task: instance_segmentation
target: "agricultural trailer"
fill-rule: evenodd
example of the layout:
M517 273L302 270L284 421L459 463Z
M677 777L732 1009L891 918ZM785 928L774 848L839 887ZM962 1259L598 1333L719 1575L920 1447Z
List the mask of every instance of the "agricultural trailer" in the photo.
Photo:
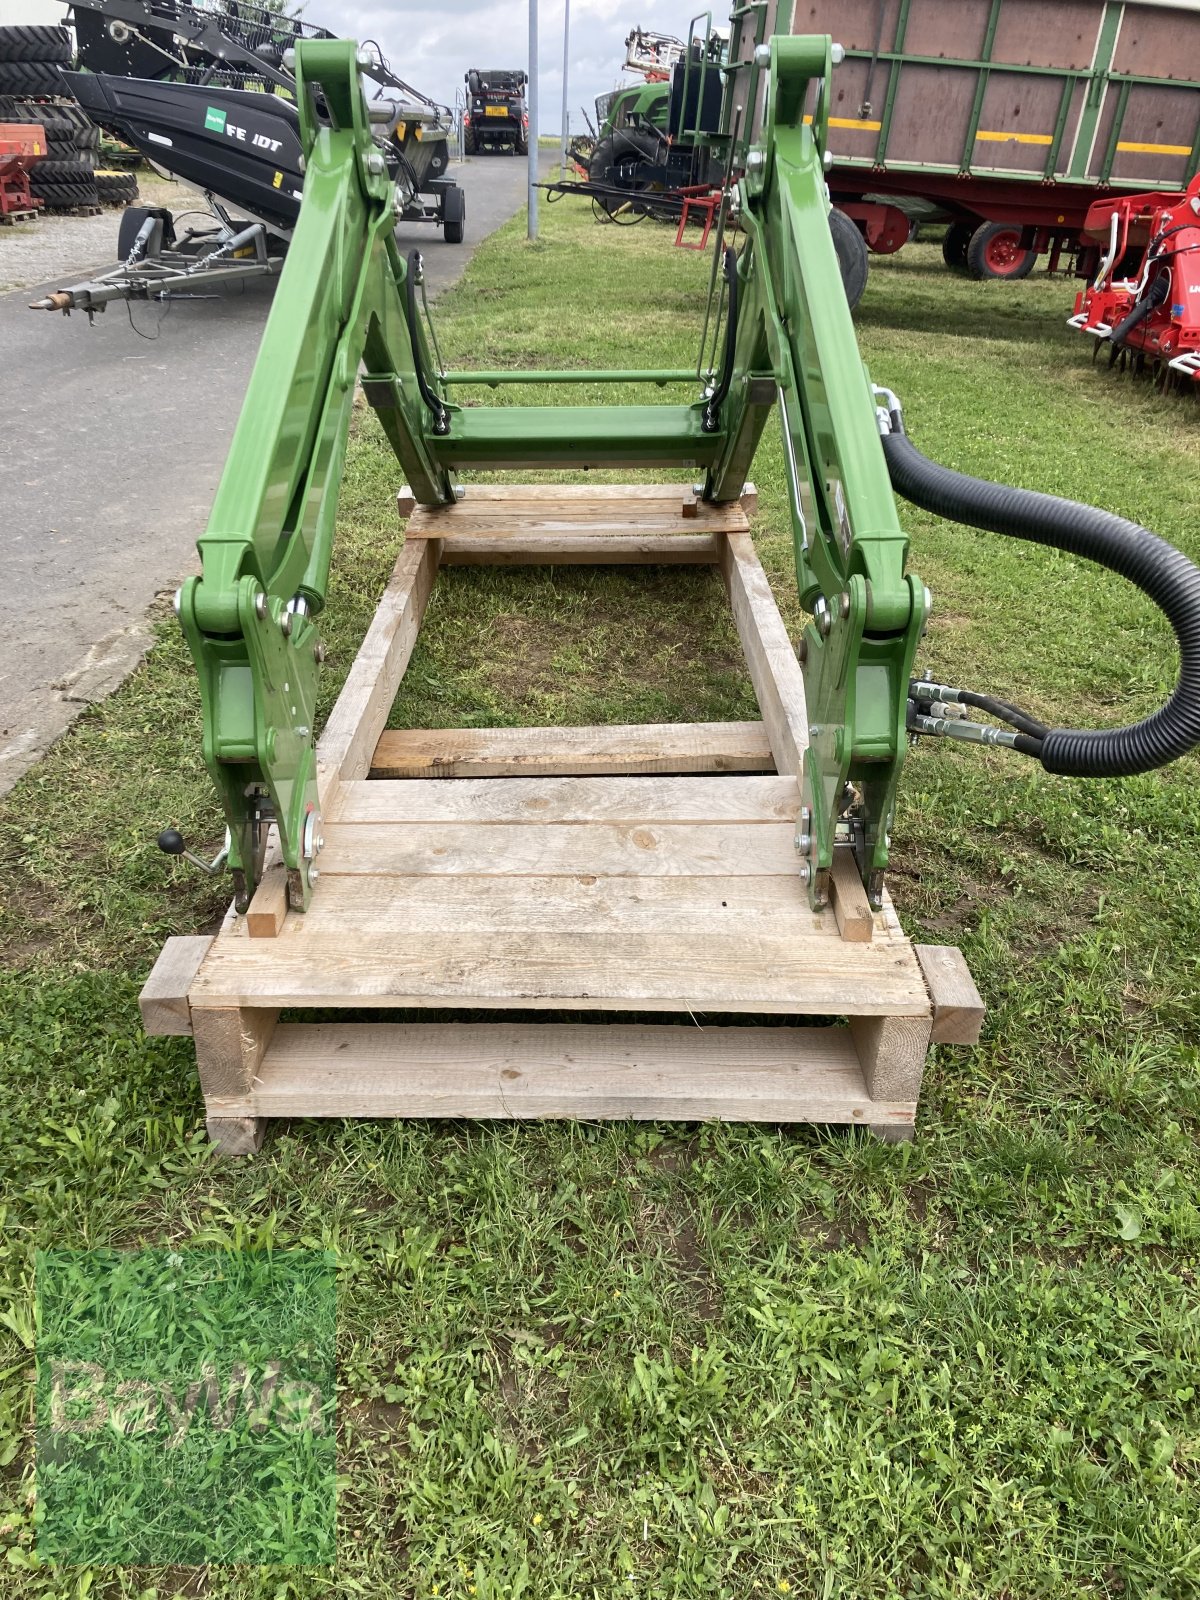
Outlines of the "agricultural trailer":
M830 109L830 193L835 205L857 222L874 253L893 254L909 239L912 220L926 217L949 222L943 251L948 266L987 278L1021 278L1046 251L1051 271L1078 244L1091 203L1107 194L1182 190L1200 163L1200 4L1193 0L871 0L795 0L794 32L829 31L845 52L834 73Z
M756 48L744 105L769 81L765 123L732 154L740 254L718 230L695 364L676 369L478 370L446 367L418 290L419 254L402 255L394 238L393 183L378 163L352 42L311 40L297 46L297 91L306 179L300 215L199 555L175 605L198 674L203 756L227 839L212 866L232 873L233 905L218 934L169 941L141 996L148 1029L193 1036L211 1135L228 1152L255 1150L270 1115L670 1117L841 1123L910 1138L927 1045L978 1037L980 999L956 950L910 945L887 895L894 814L913 737L998 748L1065 778L1091 779L1149 772L1200 743L1200 569L1151 533L1103 510L968 477L925 458L908 434L898 396L871 382L860 357L828 223L825 165L832 40L784 35ZM457 564L554 565L706 565L723 579L762 715L758 722L587 728L389 728L390 714L440 569ZM913 568L895 496L953 520L1097 561L1141 587L1171 620L1180 651L1179 680L1162 707L1125 727L1058 729L990 694L931 681L917 666L933 598ZM383 599L319 739L316 727L338 496L360 371L363 391L405 480L396 496L407 534ZM810 619L793 645L749 535L756 497L746 480L765 428L779 422L798 596ZM569 389L644 385L648 403L487 404L488 390L532 384ZM661 473L661 481L562 483L592 468ZM159 841L175 857L188 847L173 827ZM495 483L509 471L553 480Z

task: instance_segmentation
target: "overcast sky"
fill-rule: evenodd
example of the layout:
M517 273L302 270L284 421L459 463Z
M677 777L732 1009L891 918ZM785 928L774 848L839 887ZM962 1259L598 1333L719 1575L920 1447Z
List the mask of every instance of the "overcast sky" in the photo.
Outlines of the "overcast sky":
M357 6L346 0L309 0L302 12L304 19L350 37L377 39L398 75L435 99L451 105L468 67L497 68L526 67L528 55L527 0L439 0L369 0ZM635 25L686 38L687 25L698 9L695 0L571 0L570 119L571 131L582 131L581 105L594 117L594 100L619 82L625 37ZM540 120L542 133L559 132L562 100L563 0L539 0ZM714 5L714 19L724 23L724 8Z

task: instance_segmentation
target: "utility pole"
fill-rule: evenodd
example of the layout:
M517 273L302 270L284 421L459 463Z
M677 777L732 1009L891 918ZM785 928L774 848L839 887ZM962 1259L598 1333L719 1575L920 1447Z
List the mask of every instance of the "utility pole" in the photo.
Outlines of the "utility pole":
M538 232L537 197L536 187L538 151L538 0L528 0L529 60L528 74L529 78L528 112L530 121L528 149L527 207L528 217L527 237L531 240L536 240Z
M565 178L568 156L569 112L569 64L570 42L570 0L565 0L562 84L561 153L560 168L560 177Z

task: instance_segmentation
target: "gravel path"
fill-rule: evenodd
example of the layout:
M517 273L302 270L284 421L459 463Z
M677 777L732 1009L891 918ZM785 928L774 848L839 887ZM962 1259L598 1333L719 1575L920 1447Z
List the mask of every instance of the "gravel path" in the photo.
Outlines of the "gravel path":
M56 213L45 213L35 222L0 229L0 293L78 276L95 268L98 264L115 260L120 211L105 207L97 217L77 217ZM142 204L168 205L181 211L190 203L191 192L150 172L137 173Z

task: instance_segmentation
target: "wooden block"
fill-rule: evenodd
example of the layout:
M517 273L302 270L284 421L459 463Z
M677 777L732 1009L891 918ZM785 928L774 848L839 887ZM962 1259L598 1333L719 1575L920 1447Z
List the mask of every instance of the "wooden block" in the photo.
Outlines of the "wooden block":
M849 1026L855 1042L868 1091L873 1099L918 1101L931 1030L931 1015L849 1016Z
M852 848L845 846L835 847L830 877L830 898L841 937L850 942L870 942L873 930L873 916Z
M874 1122L868 1125L870 1133L881 1142L890 1143L902 1143L911 1142L915 1136L915 1121L898 1118L894 1121L885 1123Z
M236 1114L223 1110L223 1101L243 1101L249 1092L255 1075L278 1019L278 1009L229 1006L193 1011L193 1023L198 1071L209 1117ZM239 949L271 948L282 941L261 942L257 946L246 941L235 941Z
M220 1155L228 1157L238 1157L257 1153L261 1147L267 1126L267 1119L263 1117L247 1116L234 1118L222 1118L210 1117L206 1118L206 1128L210 1138Z
M914 949L934 1008L931 1042L973 1045L979 1042L985 1010L984 1003L962 954L956 947L917 944Z
M763 723L731 722L727 723L619 725L589 727L409 730L384 732L380 736L369 768L373 776L392 778L436 778L657 773L770 772L775 762Z
M283 925L288 909L286 868L280 864L267 869L253 896L246 914L247 935L252 938L272 938L278 935Z
M681 514L685 519L697 517L699 506L698 499L694 493L684 494L681 506Z
M413 516L417 503L414 495L409 485L402 485L397 494L397 508L399 517L403 520Z
M188 996L188 992L201 964L213 943L212 936L173 936L168 938L139 995L139 1004L145 1033L150 1036L188 1036L193 1032Z
M758 495L756 487L753 483L749 482L744 484L742 493L740 497L740 505L748 518L753 516L757 513L758 503Z
M730 533L721 544L721 565L747 666L765 724L778 772L799 776L808 739L808 721L803 674L749 533Z
M269 1115L624 1119L629 1117L767 1122L912 1123L913 1105L870 1100L852 1042L845 1027L725 1027L471 1023L413 1024L327 1023L281 1025L266 1055L252 1096L254 1112Z

